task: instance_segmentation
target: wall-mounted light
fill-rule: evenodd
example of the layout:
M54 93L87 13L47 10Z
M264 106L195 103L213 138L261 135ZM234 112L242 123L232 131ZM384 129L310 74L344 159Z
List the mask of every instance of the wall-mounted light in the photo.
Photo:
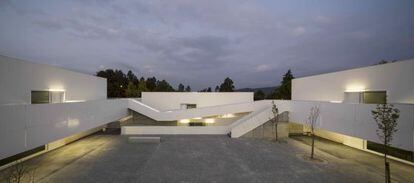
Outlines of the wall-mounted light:
M49 88L51 89L47 89L47 91L54 92L65 92L65 90L63 89Z
M205 118L205 123L214 123L215 121L215 119L211 118L207 118L206 120Z
M348 85L346 88L345 92L362 92L366 91L366 87L362 85Z
M182 119L178 121L181 123L185 123L185 124L190 122L190 120L188 119Z

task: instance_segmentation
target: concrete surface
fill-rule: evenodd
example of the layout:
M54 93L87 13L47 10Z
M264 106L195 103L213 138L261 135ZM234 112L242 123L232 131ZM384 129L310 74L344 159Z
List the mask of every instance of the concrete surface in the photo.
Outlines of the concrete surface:
M37 166L36 176L37 182L169 182L336 182L383 182L383 169L370 163L376 159L365 161L358 161L354 159L359 157L336 156L317 149L315 154L329 163L326 164L310 162L303 160L302 155L308 153L309 146L294 140L288 140L284 143L278 143L256 139L232 139L227 136L208 135L204 136L161 136L161 144L146 144L128 143L128 136L96 134L27 161L28 166ZM402 174L395 177L396 182L408 182L413 181L414 167L404 167L407 171L399 172L393 172L393 174ZM392 168L399 166L392 163Z

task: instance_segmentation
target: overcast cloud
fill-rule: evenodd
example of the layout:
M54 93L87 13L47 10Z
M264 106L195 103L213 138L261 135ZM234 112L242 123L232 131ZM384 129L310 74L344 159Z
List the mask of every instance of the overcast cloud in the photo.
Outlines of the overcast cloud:
M302 76L371 65L383 59L392 60L401 60L414 58L414 0L366 0L284 1L264 0L260 1L244 0L140 0L122 1L118 0L32 1L9 1L1 0L0 5L0 54L23 59L34 62L50 64L85 73L93 74L100 69L111 68L134 71L140 77L155 76L159 79L166 79L176 87L179 82L191 85L194 90L219 84L225 77L230 77L236 82L236 88L273 86L278 84L282 75L290 68L296 76Z

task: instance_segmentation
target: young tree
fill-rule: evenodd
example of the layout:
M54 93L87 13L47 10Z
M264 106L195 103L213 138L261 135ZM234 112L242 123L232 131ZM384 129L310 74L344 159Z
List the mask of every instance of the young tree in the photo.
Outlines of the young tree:
M185 87L185 92L191 92L191 88L188 84L186 88Z
M29 168L23 161L19 160L16 160L14 164L3 172L2 171L4 177L2 178L0 178L0 180L5 179L3 180L10 183L14 183L27 182L31 183L35 182L35 178L36 168Z
M378 104L376 108L376 109L371 111L373 117L377 124L378 125L377 134L379 138L382 142L384 146L384 155L385 177L385 181L386 183L390 183L391 178L390 177L390 170L389 163L387 159L388 150L391 144L392 138L393 140L393 135L397 130L398 120L400 111L391 104Z
M274 97L275 99L279 99L290 100L291 98L291 82L294 77L290 69L284 74L280 87L276 88L274 92Z
M220 86L219 91L222 92L233 92L235 87L234 88L234 83L228 76L227 79L226 77L224 81Z
M178 90L176 91L180 92L184 92L184 88L185 88L183 84L181 82L178 86Z
M271 123L272 121L274 136L274 140L277 141L278 141L278 131L277 133L278 128L278 124L279 120L278 119L279 111L275 103L274 102L273 100L272 102L272 111L273 115L270 119Z
M317 122L319 117L320 111L319 107L318 106L314 106L310 109L310 113L308 117L308 121L307 122L310 128L310 134L312 139L311 152L311 159L314 159L314 148L315 134L315 130L317 126Z
M254 100L264 100L265 98L265 93L261 90L257 90L254 94Z

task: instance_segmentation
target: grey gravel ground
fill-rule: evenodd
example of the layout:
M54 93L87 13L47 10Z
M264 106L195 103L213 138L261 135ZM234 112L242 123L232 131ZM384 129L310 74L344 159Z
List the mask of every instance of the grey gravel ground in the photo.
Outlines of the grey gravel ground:
M316 150L318 157L328 163L316 163L303 160L302 156L308 152L309 146L295 140L288 140L283 143L278 143L254 139L232 139L226 136L162 136L162 142L158 144L129 143L126 136L96 134L38 157L26 162L33 166L37 166L37 182L162 182L336 182L383 182L383 170L374 163L370 165L370 161L382 161L374 155L365 155L364 158L373 158L368 161L358 161L354 159L349 159L345 156L336 156L325 151ZM398 166L405 167L405 172L392 172L399 175L394 177L394 182L407 182L414 181L414 167L397 164L392 164L393 167Z

